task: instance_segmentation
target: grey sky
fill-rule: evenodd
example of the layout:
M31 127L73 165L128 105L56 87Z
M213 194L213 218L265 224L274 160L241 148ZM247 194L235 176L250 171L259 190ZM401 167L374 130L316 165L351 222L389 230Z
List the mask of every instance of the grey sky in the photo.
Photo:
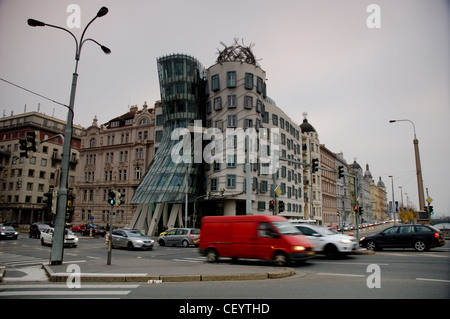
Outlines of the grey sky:
M231 45L234 38L243 38L246 44L254 43L253 51L267 75L268 95L299 125L302 120L302 112L307 111L309 121L319 133L320 141L334 152L342 151L349 164L355 157L363 168L368 163L375 181L381 176L387 187L389 201L392 193L389 175L394 175L395 200L400 200L400 185L414 205L418 206L412 127L408 122L389 124L389 119L411 119L415 124L420 147L424 184L429 190L436 213L450 215L450 175L447 170L450 159L449 136L450 100L450 2L441 0L380 1L376 0L303 1L299 0L230 0L226 1L196 0L132 0L128 1L46 0L0 0L0 77L18 84L68 105L71 79L75 64L74 58L75 48L73 39L65 32L49 28L30 28L26 22L29 17L66 28L68 4L78 4L81 9L81 29L72 29L76 36L80 36L84 27L103 5L109 8L109 13L92 24L85 35L112 49L112 55L106 56L95 44L87 42L83 49L78 72L79 76L75 108L75 123L88 127L96 114L101 123L126 112L130 105L147 103L151 105L160 98L156 64L156 57L172 53L184 53L197 57L206 68L215 63L220 41ZM65 108L25 92L0 81L0 111L6 115L22 113L26 103L28 111L36 111L39 102L41 112L64 119L68 116ZM381 29L368 29L366 22L370 14L365 10L372 2L381 8Z

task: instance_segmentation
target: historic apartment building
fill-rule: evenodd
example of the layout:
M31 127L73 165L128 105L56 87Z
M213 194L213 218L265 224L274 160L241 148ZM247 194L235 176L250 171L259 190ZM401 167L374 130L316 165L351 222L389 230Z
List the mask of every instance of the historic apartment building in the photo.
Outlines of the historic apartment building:
M14 220L21 224L27 225L39 221L52 221L54 216L50 211L44 209L44 194L59 189L59 175L61 164L63 144L62 136L64 133L65 121L37 112L29 112L21 114L0 118L0 222ZM76 169L79 163L79 151L81 144L80 138L82 127L74 125L73 131L68 183L69 195L74 191L75 183ZM48 140L38 144L36 152L28 152L30 157L20 157L19 139L25 138L28 131L34 131L39 141ZM68 205L69 215L73 210L74 205Z
M322 202L322 220L324 225L338 225L339 223L337 205L337 173L331 171L336 171L336 154L334 153L325 146L325 144L320 144L320 163L322 168L325 168L321 172L321 180Z
M111 208L107 201L109 190L117 190L124 194L125 204L114 208L114 218L112 222L113 227L122 227L129 224L135 210L135 205L130 204L130 200L144 175L154 156L155 124L154 108L149 108L145 102L141 109L133 105L128 112L110 120L100 126L96 117L91 126L81 131L80 163L76 179L76 203L74 216L72 222L83 224L91 223L102 225L111 224L109 216Z

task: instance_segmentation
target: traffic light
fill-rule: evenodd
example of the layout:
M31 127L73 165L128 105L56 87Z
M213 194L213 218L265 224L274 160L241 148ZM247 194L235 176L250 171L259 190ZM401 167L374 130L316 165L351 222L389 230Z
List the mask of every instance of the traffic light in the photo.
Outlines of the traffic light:
M434 213L433 206L429 206L429 211L430 215L433 215Z
M19 149L21 150L20 155L20 157L28 157L28 151L36 152L37 148L36 149L37 144L36 137L36 132L34 131L27 131L26 133L26 137L19 140Z
M344 167L342 166L338 166L338 178L343 178L344 176Z
M30 145L27 148L27 150L29 150L33 152L36 152L36 132L34 131L29 131L26 133L27 135L26 139L28 144L29 141Z
M114 206L118 207L123 204L126 202L121 199L121 198L125 197L125 194L121 194L119 191L115 191L115 202Z
M44 209L51 211L52 206L53 194L52 192L48 192L43 194L45 198L43 201L43 202L45 205Z
M115 204L116 193L115 192L110 190L108 193L108 203L112 206L116 205Z
M312 172L315 173L319 170L319 159L312 159Z
M19 149L21 150L20 154L20 157L28 157L28 156L27 139L25 138L19 140Z
M360 206L358 212L360 216L364 213L361 212L363 212L363 208L361 207Z
M284 201L279 201L279 212L283 212L285 209Z
M269 209L272 210L275 208L275 204L274 200L270 200L269 203Z
M354 212L357 213L358 211L358 207L356 206L354 206Z

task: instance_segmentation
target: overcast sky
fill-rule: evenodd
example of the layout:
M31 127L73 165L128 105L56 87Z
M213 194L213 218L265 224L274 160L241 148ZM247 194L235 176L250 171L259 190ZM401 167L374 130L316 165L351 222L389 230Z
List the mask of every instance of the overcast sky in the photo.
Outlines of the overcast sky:
M160 98L156 62L157 57L173 53L184 53L198 58L206 68L214 64L221 41L231 46L235 38L243 39L246 44L254 43L253 51L267 75L267 93L298 125L303 121L302 112L308 112L308 121L318 130L320 142L335 152L343 152L348 163L352 163L355 157L363 168L368 164L376 183L380 176L387 186L388 200L393 199L390 175L394 176L395 199L401 201L399 185L403 190L404 203L407 193L411 203L418 207L418 195L415 168L412 125L407 122L389 124L389 119L408 119L414 122L420 149L424 184L429 190L436 215L450 215L450 128L450 1L438 0L387 1L383 0L226 0L130 0L126 1L60 0L0 0L0 77L68 105L70 88L75 65L75 43L68 33L52 28L32 28L27 25L28 17L67 28L67 21L75 12L66 10L71 3L80 7L81 28L72 28L72 32L79 38L84 27L103 5L109 7L109 13L95 21L85 34L111 49L112 53L106 56L93 42L87 42L83 48L80 61L74 123L88 127L96 114L101 124L126 112L130 105L142 106L146 100L150 107ZM36 111L39 103L41 112L66 120L66 108L0 81L0 111L7 116L28 111ZM373 20L376 11L367 10L370 4L377 4L380 11L379 20ZM380 28L368 28L368 20L379 24Z

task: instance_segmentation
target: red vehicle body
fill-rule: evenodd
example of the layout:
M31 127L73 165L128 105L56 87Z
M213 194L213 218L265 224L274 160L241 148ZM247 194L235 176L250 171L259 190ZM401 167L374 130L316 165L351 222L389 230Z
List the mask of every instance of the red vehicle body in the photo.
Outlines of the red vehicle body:
M272 260L278 265L284 265L290 261L299 261L314 257L313 244L282 216L262 215L251 215L249 216L208 216L203 218L200 234L199 253L207 257L208 262L214 262L220 257L230 257L234 259L244 258L268 260Z

